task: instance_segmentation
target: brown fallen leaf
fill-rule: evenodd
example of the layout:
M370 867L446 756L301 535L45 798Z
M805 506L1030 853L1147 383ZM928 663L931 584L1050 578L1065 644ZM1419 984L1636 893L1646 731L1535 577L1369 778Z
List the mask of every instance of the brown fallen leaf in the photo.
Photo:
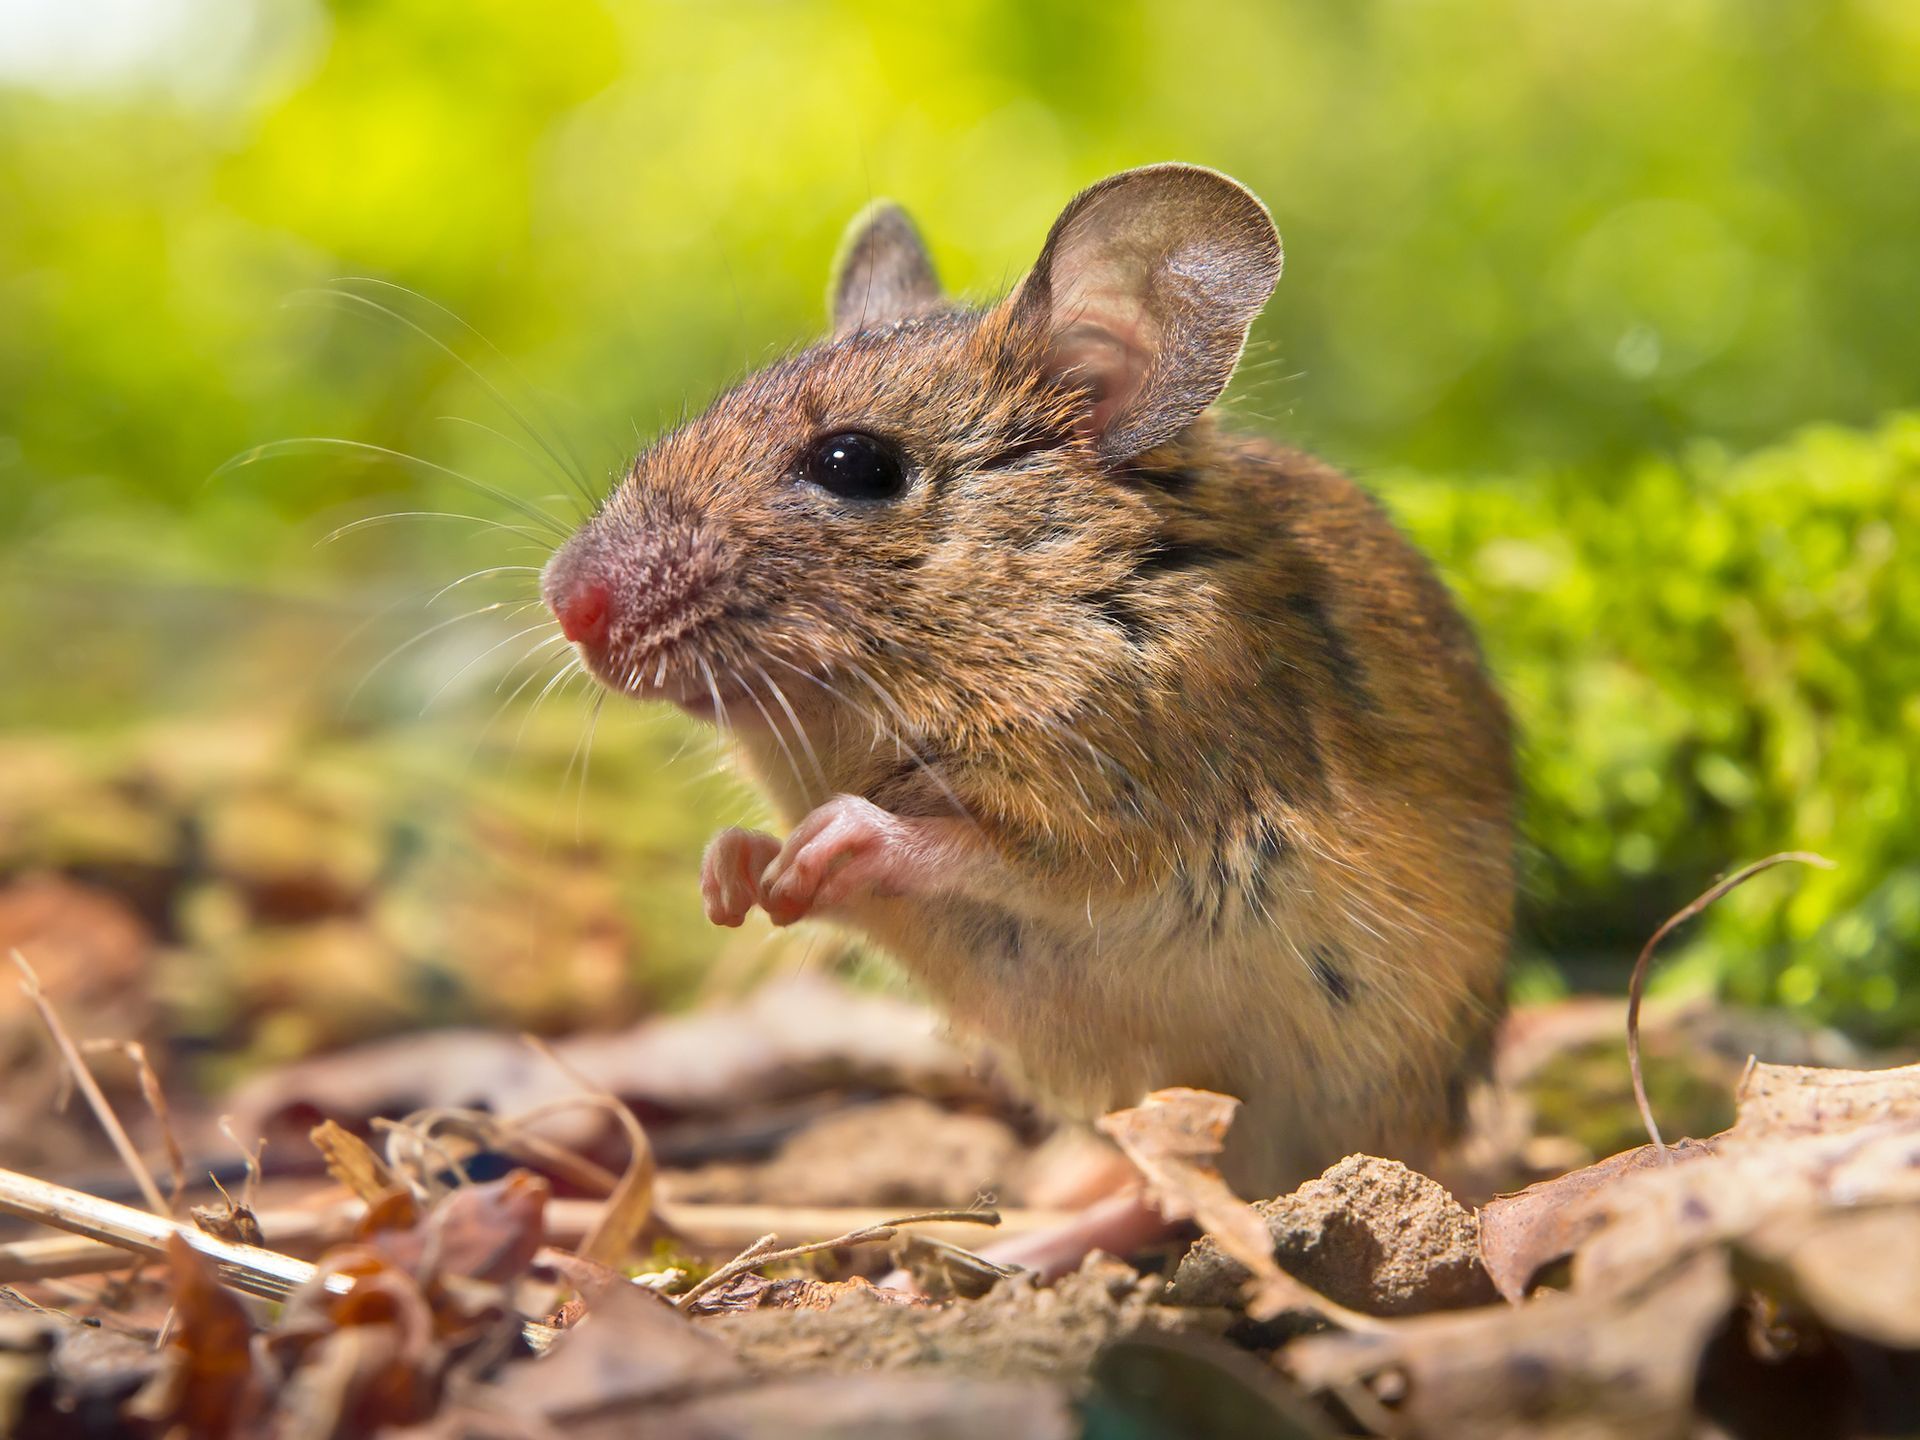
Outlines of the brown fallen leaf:
M423 1221L409 1230L383 1231L370 1238L369 1246L426 1283L445 1276L505 1285L526 1272L544 1241L543 1216L551 1188L543 1178L518 1169L496 1181L457 1188L436 1205Z
M980 1088L966 1055L942 1038L930 1012L899 1000L859 992L822 976L802 975L766 984L741 1005L651 1020L623 1031L569 1037L551 1048L593 1087L633 1104L672 1113L732 1110L817 1089L823 1081L937 1093L974 1093ZM577 1094L577 1085L512 1037L482 1030L447 1030L377 1042L276 1069L243 1086L232 1101L240 1134L266 1134L293 1118L327 1115L349 1124L422 1110L481 1108L503 1116L522 1113ZM567 1143L585 1143L607 1122L600 1114L574 1111L553 1115L541 1132Z
M400 1183L390 1168L363 1140L332 1120L327 1120L311 1129L308 1139L320 1152L329 1175L371 1206Z
M1541 1269L1572 1254L1587 1239L1602 1229L1610 1217L1613 1187L1623 1174L1665 1164L1659 1151L1651 1144L1620 1153L1597 1163L1492 1200L1479 1213L1480 1259L1500 1294L1510 1302L1520 1301ZM1712 1153L1708 1142L1682 1140L1667 1151L1678 1162Z
M1696 1248L1737 1241L1768 1224L1868 1204L1920 1204L1920 1121L1884 1123L1830 1135L1815 1134L1740 1143L1729 1133L1716 1139L1712 1156L1682 1165L1656 1167L1623 1173L1604 1196L1605 1222L1575 1252L1570 1280L1575 1290L1602 1290L1633 1283Z
M1268 1319L1288 1309L1306 1309L1348 1328L1371 1328L1379 1322L1334 1302L1282 1271L1274 1258L1272 1238L1262 1217L1228 1187L1214 1163L1240 1102L1230 1096L1178 1086L1151 1093L1141 1105L1102 1116L1096 1126L1116 1142L1149 1183L1156 1208L1169 1220L1195 1219L1220 1248L1248 1271L1246 1311L1256 1319Z
M1749 1140L1808 1133L1828 1134L1890 1120L1920 1120L1920 1064L1870 1071L1754 1063L1743 1078L1737 1094L1737 1118L1727 1137Z
M565 1331L545 1357L511 1366L500 1379L469 1397L488 1410L570 1424L614 1409L698 1389L738 1383L746 1373L732 1349L646 1288L625 1282L609 1286L592 1301L584 1318Z
M439 1338L447 1322L415 1277L369 1248L345 1245L325 1256L313 1281L294 1294L268 1339L269 1351L293 1380L282 1397L328 1422L312 1432L322 1436L372 1434L382 1426L416 1423L432 1415L439 1401L450 1345ZM335 1275L352 1280L352 1289L338 1294L327 1283Z
M1692 1401L1702 1354L1735 1303L1725 1255L1708 1251L1662 1272L1634 1290L1603 1296L1545 1294L1520 1304L1405 1319L1372 1334L1318 1334L1295 1341L1281 1354L1282 1367L1306 1388L1346 1399L1350 1410L1371 1409L1395 1436L1503 1440L1575 1437L1586 1440L1685 1440L1694 1433Z
M175 1318L171 1342L176 1363L147 1386L133 1403L135 1414L162 1427L179 1426L190 1435L215 1437L247 1433L266 1397L255 1371L251 1347L255 1328L242 1301L218 1282L211 1263L177 1234L167 1241L167 1281Z
M1752 1285L1786 1297L1816 1315L1826 1327L1859 1337L1891 1350L1920 1352L1920 1204L1868 1207L1789 1217L1763 1225L1740 1239L1735 1251L1737 1272Z

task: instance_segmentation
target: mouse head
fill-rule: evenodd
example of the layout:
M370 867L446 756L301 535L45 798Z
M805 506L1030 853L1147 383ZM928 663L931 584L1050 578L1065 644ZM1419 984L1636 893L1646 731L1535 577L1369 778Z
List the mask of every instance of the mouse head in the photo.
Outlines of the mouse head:
M1007 299L978 311L945 300L917 231L898 208L874 205L850 228L830 285L832 337L752 376L640 456L600 509L546 566L544 596L590 669L607 686L752 723L776 694L807 706L831 691L918 730L1002 724L1019 712L1062 710L1136 656L1097 603L1157 542L1153 509L1127 479L1150 453L1175 441L1220 394L1282 266L1278 237L1260 202L1229 178L1196 166L1158 165L1113 176L1078 195L1054 224L1036 264Z

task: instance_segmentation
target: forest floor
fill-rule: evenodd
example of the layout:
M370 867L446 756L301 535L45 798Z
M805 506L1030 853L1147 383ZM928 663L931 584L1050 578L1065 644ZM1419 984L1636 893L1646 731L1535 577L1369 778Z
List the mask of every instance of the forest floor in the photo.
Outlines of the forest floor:
M415 803L286 745L175 737L108 753L55 740L0 746L0 1214L0 1368L0 1433L351 1436L391 1427L442 1435L883 1436L1656 1436L1905 1434L1920 1429L1920 1068L1785 1021L1703 1005L1649 1008L1640 1037L1651 1104L1670 1144L1651 1146L1631 1095L1622 1002L1581 998L1515 1008L1466 1139L1431 1176L1356 1155L1285 1197L1231 1197L1208 1165L1234 1107L1203 1092L1164 1092L1092 1129L1053 1125L915 1003L811 965L734 966L731 992L633 984L634 923L607 871L630 856L539 844L499 812L427 827ZM1139 1183L1186 1228L1158 1249L1088 1263L1051 1286L982 1262L974 1253L1004 1237L1046 1229L1120 1183ZM875 1285L902 1267L916 1289Z

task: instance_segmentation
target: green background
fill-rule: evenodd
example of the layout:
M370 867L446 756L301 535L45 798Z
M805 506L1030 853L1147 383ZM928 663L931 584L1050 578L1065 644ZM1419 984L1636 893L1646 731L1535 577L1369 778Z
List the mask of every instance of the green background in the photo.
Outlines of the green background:
M406 452L545 505L563 487L515 413L603 487L636 445L736 376L819 329L826 266L845 218L883 193L914 210L953 289L989 297L1020 273L1067 195L1116 168L1174 157L1222 167L1266 198L1287 241L1287 271L1229 399L1239 420L1329 453L1376 487L1463 593L1522 722L1529 787L1527 949L1579 980L1612 983L1657 921L1732 864L1790 846L1824 850L1837 870L1770 875L1715 913L1670 976L1897 1035L1920 1018L1920 562L1920 423L1900 413L1920 402L1920 7L1903 0L1403 0L1194 4L424 3L24 2L0 15L0 722L15 731L91 732L170 715L290 710L315 732L403 730L462 747L488 724L522 619L456 602L518 604L528 572L506 570L429 600L468 570L540 560L523 535L452 521L382 525L318 546L340 524L395 509L519 517L435 471L343 452L268 461L210 478L230 456L287 437L329 437ZM708 784L650 782L681 735L615 716L579 805L599 823L672 838L658 884L685 889L693 835L740 800ZM412 636L451 621L383 667L334 633ZM660 905L642 924L706 945L689 905ZM552 703L572 742L586 705L571 691Z

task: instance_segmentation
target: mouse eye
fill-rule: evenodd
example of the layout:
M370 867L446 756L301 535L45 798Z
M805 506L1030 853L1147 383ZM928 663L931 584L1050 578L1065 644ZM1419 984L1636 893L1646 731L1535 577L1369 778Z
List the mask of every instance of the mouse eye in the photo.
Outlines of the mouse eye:
M858 432L845 432L823 437L814 443L804 459L804 474L810 482L842 498L868 500L892 499L906 488L906 468L903 457L894 447L874 436Z

